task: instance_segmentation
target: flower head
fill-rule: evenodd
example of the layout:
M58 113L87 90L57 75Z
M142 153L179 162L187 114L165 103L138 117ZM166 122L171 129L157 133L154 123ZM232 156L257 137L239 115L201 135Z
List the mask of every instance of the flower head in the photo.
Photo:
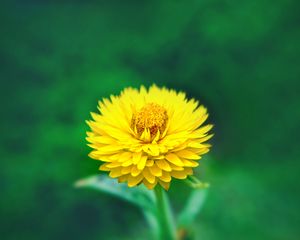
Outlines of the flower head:
M118 182L127 182L128 186L132 187L142 183L149 189L154 188L158 183L166 189L168 189L172 178L184 179L193 174L193 169L199 165L198 161L202 155L209 151L210 145L205 143L213 135L208 133L213 125L208 125L202 126L208 116L206 108L199 106L198 102L193 99L187 100L184 92L178 92L164 88L158 88L155 84L148 89L142 86L139 90L131 88L127 88L121 92L120 96L111 96L110 99L104 99L100 101L98 108L101 114L91 113L93 120L87 122L91 129L87 134L88 145L93 149L89 155L93 159L100 160L104 162L99 169L103 171L109 171L109 176L113 178L118 178Z

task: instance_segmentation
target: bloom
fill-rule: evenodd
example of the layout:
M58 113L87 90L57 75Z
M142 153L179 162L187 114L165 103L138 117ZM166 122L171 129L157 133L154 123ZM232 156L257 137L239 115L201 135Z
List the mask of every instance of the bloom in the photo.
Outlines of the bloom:
M147 90L143 85L139 89L127 88L123 90L119 96L110 95L110 99L104 99L100 101L98 108L101 113L90 113L93 120L87 121L91 131L87 132L87 137L88 145L93 149L89 155L92 159L100 160L104 162L99 169L103 171L109 171L109 176L113 178L118 178L118 182L127 182L128 186L132 187L142 183L149 189L154 188L158 183L167 190L169 188L172 178L184 179L193 174L193 169L199 165L198 162L202 155L209 151L210 145L205 143L213 135L208 133L212 127L211 123L202 127L208 116L206 108L193 99L187 101L185 93L158 87L154 84Z

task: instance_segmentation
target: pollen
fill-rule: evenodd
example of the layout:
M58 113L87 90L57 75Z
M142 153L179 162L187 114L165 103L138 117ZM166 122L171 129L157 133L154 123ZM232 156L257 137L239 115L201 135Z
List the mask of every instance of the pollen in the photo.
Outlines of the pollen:
M133 116L131 122L131 127L136 130L138 135L141 136L145 129L148 129L152 139L156 136L157 132L163 133L166 128L168 117L167 112L165 108L155 103L148 103L140 109L137 113L133 114Z

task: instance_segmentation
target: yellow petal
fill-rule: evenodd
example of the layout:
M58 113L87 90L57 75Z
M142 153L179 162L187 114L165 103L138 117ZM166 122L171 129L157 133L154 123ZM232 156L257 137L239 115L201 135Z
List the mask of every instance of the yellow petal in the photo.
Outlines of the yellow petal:
M129 167L122 167L121 172L123 174L127 174L131 172L132 166L127 166Z
M150 170L151 174L158 177L162 175L162 171L161 168L160 168L155 164L154 163L152 167L149 167L149 172Z
M207 149L211 146L208 144L201 144L197 142L190 142L188 145L189 147L194 148L205 149Z
M147 158L147 156L142 156L139 161L137 167L139 170L143 170L146 164Z
M201 158L200 156L191 151L186 150L182 150L175 153L177 154L177 155L182 158L188 159L192 159L196 160Z
M137 164L140 160L142 155L142 152L137 152L139 153L133 153L133 159L132 160L133 164Z
M98 148L98 152L104 154L108 154L117 153L122 150L123 150L124 147L120 145L106 145L106 146Z
M170 182L166 182L162 181L159 179L159 181L158 181L161 186L166 190L168 190L170 186Z
M208 125L202 127L196 130L194 133L195 134L199 135L207 133L208 131L212 129L213 125L212 124L208 124Z
M179 166L183 166L184 165L181 160L177 155L173 153L170 153L165 156L165 157L167 160L175 165Z
M116 143L114 139L106 136L99 136L91 138L93 139L93 142L96 142L104 144L114 144Z
M119 177L118 176L118 181L119 183L123 183L123 182L127 181L128 177L127 175L123 175Z
M117 162L112 162L108 164L107 165L108 168L114 168L122 166L121 165L121 163Z
M156 135L155 136L155 137L152 142L153 143L157 143L158 139L159 141L160 135L160 130L158 130Z
M88 156L96 160L99 160L105 162L111 162L112 160L111 161L110 156L102 156L96 153L96 151L91 151L93 152L90 152Z
M92 132L87 131L86 133L88 137L94 137L96 135ZM88 121L87 120L87 122L88 122Z
M171 174L172 177L179 179L184 179L188 176L187 175L186 171L172 171Z
M210 135L205 136L197 139L198 144L199 143L202 143L208 140L212 137L214 136L214 134L210 134Z
M197 154L201 154L202 155L210 151L209 150L208 148L202 148L201 150L200 148L198 152L197 150Z
M144 177L143 181L144 185L150 190L154 188L156 186L157 182L156 180L154 183L152 183L148 182Z
M145 168L142 173L143 173L144 176L149 183L153 184L155 181L155 176L151 174L148 168Z
M128 175L128 185L129 187L133 187L140 183L141 182L143 178L143 174L141 174L135 177L131 176L133 175Z
M117 157L116 155L116 160L119 162L124 162L129 160L132 159L132 153L130 152L122 152L120 155L119 153Z
M110 170L112 171L109 173L109 175L110 177L115 178L122 176L121 169L122 168L115 168Z
M200 164L199 163L191 160L183 159L182 160L184 164L184 166L189 167L196 167ZM176 170L175 168L174 170Z
M136 167L138 166L134 165L131 170L131 174L134 178L135 177L141 173L141 170Z
M110 171L111 169L106 166L109 164L106 163L102 164L99 168L99 170L104 171Z
M150 159L149 161L149 158L146 162L146 166L149 167L153 166L154 162L154 161Z
M133 164L131 159L129 160L128 160L122 163L123 168L124 167L127 167Z
M171 163L169 163L170 166L172 170L179 171L185 170L184 169L184 167L178 166Z
M148 149L149 147L149 152L147 152L153 156L158 156L159 154L159 148L157 144L149 144Z
M158 178L164 182L170 182L171 181L171 177L169 172L163 171L162 172L162 176L161 176Z
M193 175L193 169L188 167L184 169L186 170L185 171L187 175Z
M167 161L166 161L162 159L160 160L156 160L155 162L159 168L160 168L165 171L170 172L172 170L170 166Z
M141 140L145 142L149 142L151 139L151 135L149 129L146 128L146 130L145 128L140 138Z
M123 140L130 139L131 137L131 135L125 131L121 130L111 126L107 125L101 125L102 134L100 135L108 135L114 138L119 140Z

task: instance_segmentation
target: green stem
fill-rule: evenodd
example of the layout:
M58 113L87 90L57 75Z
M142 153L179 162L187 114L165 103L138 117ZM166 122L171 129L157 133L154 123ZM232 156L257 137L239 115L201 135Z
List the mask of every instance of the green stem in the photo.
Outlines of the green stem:
M175 240L176 238L176 232L173 215L171 209L166 193L162 187L160 186L156 186L154 190L156 196L157 210L157 216L159 224L159 239L162 240Z

